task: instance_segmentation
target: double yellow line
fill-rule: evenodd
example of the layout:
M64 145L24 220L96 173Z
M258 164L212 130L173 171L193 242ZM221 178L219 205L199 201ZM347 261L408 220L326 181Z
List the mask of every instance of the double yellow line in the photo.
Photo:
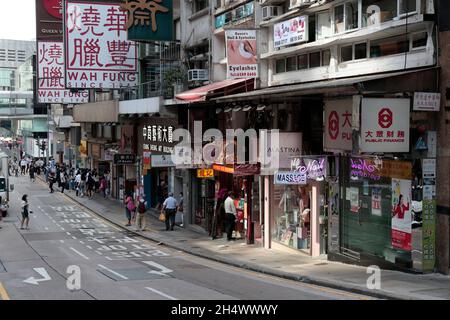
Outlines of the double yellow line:
M0 283L0 296L1 300L10 300L10 298L6 290L1 282Z

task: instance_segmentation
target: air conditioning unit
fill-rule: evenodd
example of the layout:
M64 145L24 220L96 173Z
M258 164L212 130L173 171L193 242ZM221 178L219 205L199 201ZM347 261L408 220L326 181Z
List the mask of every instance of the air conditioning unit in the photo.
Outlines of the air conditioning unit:
M188 71L188 81L205 81L209 80L209 70L207 69L191 69L189 70Z
M282 10L282 6L267 6L262 8L262 16L263 20L268 20L280 15L283 13Z
M298 7L300 6L309 5L317 1L315 0L290 0L290 8Z

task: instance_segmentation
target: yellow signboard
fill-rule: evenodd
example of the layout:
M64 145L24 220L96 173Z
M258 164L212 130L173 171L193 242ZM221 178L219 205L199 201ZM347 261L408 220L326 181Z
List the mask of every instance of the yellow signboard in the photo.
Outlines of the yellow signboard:
M197 172L197 178L210 178L214 177L214 170L212 169L198 169Z

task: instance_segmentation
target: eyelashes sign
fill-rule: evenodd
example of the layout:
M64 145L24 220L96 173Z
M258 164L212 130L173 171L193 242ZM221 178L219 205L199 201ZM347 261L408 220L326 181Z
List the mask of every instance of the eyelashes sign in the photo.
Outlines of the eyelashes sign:
M227 78L231 79L244 78L257 78L258 76L256 30L227 30L225 35L226 39L227 69Z

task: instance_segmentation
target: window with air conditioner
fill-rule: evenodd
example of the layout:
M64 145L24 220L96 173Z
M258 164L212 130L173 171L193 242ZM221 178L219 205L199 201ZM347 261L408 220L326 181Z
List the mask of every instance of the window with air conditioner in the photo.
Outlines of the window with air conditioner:
M282 14L282 7L280 6L267 6L262 8L262 12L263 20L268 20L274 17L278 16Z

